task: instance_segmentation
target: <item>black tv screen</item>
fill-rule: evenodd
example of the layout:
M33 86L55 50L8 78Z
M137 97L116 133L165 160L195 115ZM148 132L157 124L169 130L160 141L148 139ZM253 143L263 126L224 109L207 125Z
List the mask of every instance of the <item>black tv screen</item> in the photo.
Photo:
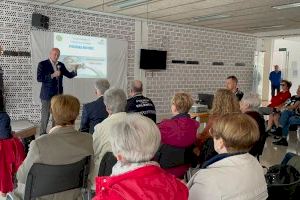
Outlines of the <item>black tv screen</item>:
M140 56L140 68L143 69L150 69L148 70L158 69L165 70L166 68L167 51L150 50L146 49L141 49Z

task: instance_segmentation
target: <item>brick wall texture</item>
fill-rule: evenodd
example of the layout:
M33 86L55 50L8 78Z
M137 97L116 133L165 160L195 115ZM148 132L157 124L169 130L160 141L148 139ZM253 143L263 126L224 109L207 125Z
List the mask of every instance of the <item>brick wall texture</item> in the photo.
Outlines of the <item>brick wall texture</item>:
M168 51L167 71L146 72L147 90L147 96L153 100L157 108L158 114L165 114L170 112L170 100L176 91L191 92L195 97L198 92L214 93L217 88L224 87L224 80L226 76L234 74L238 77L240 88L245 91L251 90L252 85L254 52L256 45L256 38L248 35L208 29L148 21L148 48L166 50ZM87 12L56 8L5 0L0 2L0 44L6 50L31 51L30 42L31 16L34 11L50 17L49 31L83 35L122 39L128 41L128 67L127 72L128 82L134 79L134 67L135 59L140 59L135 57L135 19L97 14L92 14ZM31 68L31 59L27 57L13 57L1 56L0 61L0 66L4 71L4 88L7 110L12 119L28 119L33 122L38 122L40 118L40 106L32 103L32 81L34 77ZM192 65L172 64L171 59L190 60L198 60L200 65ZM213 61L223 61L225 66L212 66ZM239 67L233 66L237 62L244 62L247 66Z
M225 79L230 75L235 75L239 80L239 86L241 90L247 92L252 90L253 74L253 68L254 54L256 46L256 38L252 36L242 34L196 27L189 27L181 25L175 25L157 22L148 22L148 40L149 48L167 50L167 71L146 72L147 86L147 94L154 102L160 114L166 114L170 113L170 104L172 96L177 92L181 91L190 92L196 99L197 93L209 93L213 94L217 89L225 87ZM199 65L179 64L172 64L170 60L186 60L199 61ZM211 62L224 62L224 66L214 66ZM238 63L244 62L247 66L234 66Z

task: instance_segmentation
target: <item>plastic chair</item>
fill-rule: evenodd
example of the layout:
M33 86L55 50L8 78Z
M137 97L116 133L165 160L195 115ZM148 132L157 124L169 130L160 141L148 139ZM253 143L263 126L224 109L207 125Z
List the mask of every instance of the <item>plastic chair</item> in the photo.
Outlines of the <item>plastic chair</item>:
M89 172L90 164L90 156L89 156L77 162L72 164L62 165L51 165L36 163L32 166L28 174L26 182L24 200L29 200L34 199L38 197L48 195L65 191L78 188L82 188L87 189L87 180Z

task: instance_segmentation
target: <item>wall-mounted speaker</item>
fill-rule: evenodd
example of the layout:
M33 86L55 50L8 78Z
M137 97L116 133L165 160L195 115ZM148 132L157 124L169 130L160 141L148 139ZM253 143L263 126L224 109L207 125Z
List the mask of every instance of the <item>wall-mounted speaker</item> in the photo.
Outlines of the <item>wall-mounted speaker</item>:
M49 17L46 16L41 14L35 13L33 13L32 16L32 26L37 28L44 29L48 29L49 27Z

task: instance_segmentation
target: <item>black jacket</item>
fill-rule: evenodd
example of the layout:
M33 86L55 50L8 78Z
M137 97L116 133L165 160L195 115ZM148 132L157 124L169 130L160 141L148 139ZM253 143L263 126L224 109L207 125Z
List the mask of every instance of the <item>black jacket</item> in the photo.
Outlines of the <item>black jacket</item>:
M81 119L80 131L83 132L88 132L92 134L93 134L95 125L96 125L101 122L108 117L108 114L106 110L106 107L103 101L103 96L94 101L83 105L83 107Z
M156 123L156 112L155 107L153 103L150 98L145 97L141 94L138 94L132 97L127 100L126 111L126 112L130 113L131 112L136 112L147 117L151 119Z
M12 137L11 130L12 132L11 128L10 119L9 115L5 112L0 112L0 140L3 139L8 139Z
M52 97L58 94L62 94L63 92L63 84L62 86L63 80L63 76L65 76L69 78L73 78L78 74L74 71L70 72L68 71L63 63L59 62L58 62L57 66L60 66L61 76L58 78L51 78L51 74L54 73L54 70L51 63L49 59L43 61L38 64L37 75L37 81L42 83L40 94L40 99L45 100L51 100Z

